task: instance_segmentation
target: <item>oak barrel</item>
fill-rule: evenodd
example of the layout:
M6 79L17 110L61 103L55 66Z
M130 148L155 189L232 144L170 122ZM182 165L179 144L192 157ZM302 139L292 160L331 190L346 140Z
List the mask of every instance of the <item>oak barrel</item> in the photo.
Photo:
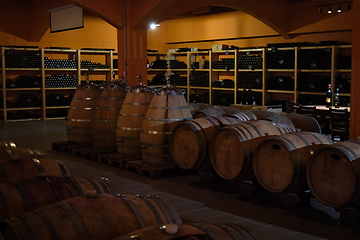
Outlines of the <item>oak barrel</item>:
M240 119L225 117L219 116L221 117L216 117L198 118L191 121L187 121L179 124L173 131L171 138L171 153L176 165L183 169L193 170L201 168L204 164L208 162L208 154L209 146L216 132L220 129L225 126L231 125L242 122Z
M212 165L217 174L224 179L250 179L254 178L252 170L252 157L257 146L263 141L268 138L286 133L288 131L275 122L263 120L258 120L256 121L250 121L225 127L218 131L211 144L210 151L210 157Z
M117 147L116 142L116 128L117 120L119 113L124 101L126 94L125 87L116 82L110 82L112 83L107 83L101 91L99 98L97 100L97 104L95 108L92 122L93 144L94 148L112 150L116 151Z
M314 152L327 145L333 144L333 141L325 135L319 133L305 132L293 133L285 134L268 139L264 141L258 146L253 159L253 170L257 180L264 189L274 193L287 192L295 193L308 190L306 179L306 168L310 158Z
M239 111L233 114L229 115L231 117L240 119L243 122L253 120L257 120L257 118L255 114L249 111Z
M204 223L200 223L174 224L166 224L162 226L155 226L149 227L132 232L120 237L113 239L116 240L129 240L133 239L142 240L172 240L189 239L198 240L202 239L207 240L213 239L214 240L232 240L236 239L249 240L255 240L256 238L245 228L237 224L231 223Z
M192 120L192 116L190 110L182 93L181 90L170 87L163 88L155 95L153 97L143 122L140 137L140 142L142 149L142 158L143 162L152 166L176 166L176 165L172 158L170 150L170 136L174 128L183 121Z
M308 164L306 177L310 189L312 193L317 200L325 205L332 207L336 207L355 206L359 207L360 203L360 140L349 140L347 141L341 141L329 146L323 148L319 150L313 155Z
M75 143L79 145L92 145L92 130L91 125L93 117L96 101L99 90L91 83L84 83L77 87L75 92L69 108L66 120L66 128L67 132L68 140Z
M140 196L129 195L95 194L89 191L86 197L81 196L72 198L24 213L20 216L9 219L1 222L2 233L5 239L54 239L65 240L86 239L90 240L109 239L109 240L135 230L151 226L170 223L175 224L180 224L181 220L175 210L164 201L154 197L148 196L144 197Z
M218 106L214 106L214 107L204 109L197 111L195 115L194 114L194 119L199 118L210 117L221 116L225 116L226 114L222 107Z
M154 95L151 89L143 85L139 85L129 89L127 93L123 104L118 117L116 129L116 135L117 151L120 153L137 157L141 157L140 134L143 121L148 108Z
M296 131L296 129L291 120L286 116L282 114L275 114L269 117L264 119L270 121L275 122L284 128L287 132L287 133L291 133Z
M246 110L248 111L256 115L256 116L258 120L262 120L273 116L277 114L277 113L272 112L264 110L260 110L252 109L250 110Z
M70 175L77 176L76 172L72 165L67 162L62 160L58 160L54 159L44 158L36 151L28 149L16 148L0 148L0 154L1 158L0 167L0 184L9 181L15 181L32 177L36 176L57 175Z
M86 191L93 190L99 194L103 193L105 194L116 193L111 184L107 178L88 177L76 176L48 176L46 177L34 177L16 181L8 182L0 184L0 220L2 220L19 215L30 210L45 206L55 202L78 196L84 196Z
M209 104L201 103L189 103L188 105L192 115L193 117L197 112L197 111L208 108L212 108L213 106Z
M313 117L301 114L293 113L284 113L280 115L283 115L290 119L295 127L295 128L300 130L301 131L316 132L321 133L321 128L317 120L314 118Z

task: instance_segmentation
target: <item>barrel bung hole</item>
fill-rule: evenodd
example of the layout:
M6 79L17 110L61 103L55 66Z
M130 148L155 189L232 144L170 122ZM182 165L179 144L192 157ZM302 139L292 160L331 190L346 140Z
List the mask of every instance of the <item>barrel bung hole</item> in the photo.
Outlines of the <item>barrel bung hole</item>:
M332 159L336 160L340 160L340 156L337 154L331 154Z
M279 150L280 148L280 146L276 144L273 144L272 147L274 150Z

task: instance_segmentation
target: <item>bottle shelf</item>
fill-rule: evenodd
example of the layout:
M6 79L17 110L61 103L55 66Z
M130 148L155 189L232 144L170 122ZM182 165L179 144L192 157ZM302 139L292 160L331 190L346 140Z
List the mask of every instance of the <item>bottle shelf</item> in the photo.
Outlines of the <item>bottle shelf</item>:
M46 107L46 109L67 109L71 106L52 106L50 107Z
M7 88L6 91L36 91L41 90L41 88Z
M45 71L77 71L77 69L75 68L45 68Z
M213 72L235 72L235 70L233 69L227 69L229 70L223 69L212 69Z
M5 71L39 71L42 69L40 68L5 68Z
M157 72L162 71L163 72L168 70L166 69L147 69L148 72Z
M236 89L234 88L216 88L212 87L212 90L220 90L233 91Z
M49 117L51 118L47 117L47 120L64 120L67 118L65 117Z
M7 111L11 111L26 110L40 110L43 108L41 107L25 107L21 108L6 108Z
M335 69L335 72L340 72L347 73L351 73L351 69Z
M193 86L189 86L189 88L194 89L199 89L208 90L211 88L209 87L201 87Z
M295 69L267 69L268 72L295 72Z
M250 89L254 92L263 92L263 90L261 89L252 89L254 88ZM245 89L243 88L238 88L238 91L242 91ZM272 90L267 90L270 91ZM277 89L276 91L278 91Z
M332 69L300 69L299 72L319 72L319 73L323 72L327 73L328 71L330 74L331 70Z
M66 88L45 88L45 90L76 90L76 87L72 87L68 88L64 87Z
M239 72L261 72L264 70L260 69L238 69Z
M294 94L295 92L296 91L281 90L265 90L269 93L279 93Z
M326 95L326 93L318 92L305 92L307 91L303 92L305 91L299 91L301 92L297 92L301 94L314 95Z

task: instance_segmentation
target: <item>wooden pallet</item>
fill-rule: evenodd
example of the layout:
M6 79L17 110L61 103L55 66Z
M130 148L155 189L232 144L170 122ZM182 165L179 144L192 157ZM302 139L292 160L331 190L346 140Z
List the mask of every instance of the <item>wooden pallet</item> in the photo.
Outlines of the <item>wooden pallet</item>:
M79 145L77 145L70 141L65 141L61 142L52 142L52 150L54 150L62 152L72 153L72 148L73 148Z
M98 149L94 148L91 146L77 146L73 148L72 149L72 153L73 155L88 159L92 161L98 161L98 155L100 154L114 152L114 150L104 149Z
M125 169L129 171L133 172L139 175L147 176L153 179L158 179L176 175L179 174L179 170L181 170L177 167L161 167L153 166L143 163L144 162L140 160L137 160L133 161L127 161L125 164Z
M140 158L139 157L135 157L124 155L126 154L119 153L115 152L117 153L103 153L98 155L98 162L108 164L109 166L113 166L118 167L121 169L125 169L125 163L128 161L140 160Z

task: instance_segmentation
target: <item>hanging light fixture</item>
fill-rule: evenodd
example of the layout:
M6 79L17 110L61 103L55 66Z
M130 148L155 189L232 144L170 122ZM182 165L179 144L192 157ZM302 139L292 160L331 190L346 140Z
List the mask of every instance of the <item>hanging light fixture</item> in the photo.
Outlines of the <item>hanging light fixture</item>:
M331 14L332 13L332 9L330 5L328 11L328 14Z
M341 13L342 9L341 11L341 6L340 3L337 11L339 13Z
M351 10L352 9L351 5L353 1L349 1L351 2L344 2L328 4L320 5L316 6L318 9L318 11L321 15L323 12L323 8L324 8L328 7L328 11L327 9L328 14L331 14L332 12L332 7L338 5L337 12L340 13L341 13L343 9L342 9L341 5L343 4L347 4L347 10Z

